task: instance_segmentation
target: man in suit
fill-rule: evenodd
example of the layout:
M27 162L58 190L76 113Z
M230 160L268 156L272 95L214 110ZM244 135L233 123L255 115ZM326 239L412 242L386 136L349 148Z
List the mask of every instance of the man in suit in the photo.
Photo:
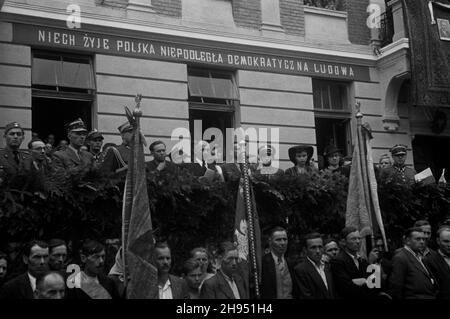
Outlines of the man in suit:
M4 149L0 150L0 185L5 181L14 178L25 171L25 162L31 157L28 153L19 149L24 139L24 131L18 122L13 122L6 125L4 132L4 137L6 145Z
M286 254L288 243L287 231L281 227L276 227L270 231L269 244L270 252L264 255L262 259L261 292L262 299L293 299L293 275L294 273L292 267L287 262L285 254Z
M369 299L376 298L377 293L374 289L370 289L367 285L367 278L369 275L367 271L368 264L366 260L359 255L359 253L361 246L361 239L359 231L354 227L345 227L341 232L341 239L343 247L338 255L333 259L331 259L331 269L333 276L333 280L336 287L336 291L340 298L347 299Z
M101 165L101 169L104 173L108 175L115 174L119 174L120 176L126 172L128 166L128 162L130 155L130 146L132 141L133 135L133 127L128 123L130 122L126 122L118 127L122 140L122 144L117 147L112 146L107 149L106 152L103 163Z
M406 241L405 246L398 251L393 258L393 268L390 276L388 293L395 299L435 299L438 287L436 280L431 272L423 262L421 253L425 245L426 237L421 228L413 228L407 230L405 234Z
M58 272L54 271L50 271L41 276L37 278L36 282L35 299L62 299L65 297L65 293L66 283L62 275Z
M81 271L76 274L72 280L70 275L67 281L71 281L73 285L68 285L67 294L67 299L119 299L118 291L113 280L104 275L105 251L105 246L102 244L94 240L85 240L82 246L80 255L83 266Z
M27 272L16 277L5 284L0 291L0 299L34 299L34 292L36 289L36 278L44 273L48 270L48 264L49 250L46 242L34 240L25 245L22 257L24 262L27 266Z
M221 266L217 273L209 279L205 280L201 288L200 299L248 299L248 293L247 288L242 278L238 274L238 267L239 255L236 246L230 242L224 242L219 245L217 253L219 261Z
M150 162L146 162L146 168L147 172L157 171L160 172L177 173L178 167L173 163L167 160L166 159L166 146L163 141L158 140L150 144L149 149L154 159Z
M87 130L84 123L80 118L66 125L68 134L69 144L65 150L54 151L53 158L54 165L56 169L63 169L71 173L76 173L89 171L93 165L93 155L87 151L82 150L81 148L84 144L87 133Z
M307 258L295 268L294 272L295 282L300 299L336 299L336 295L332 276L330 266L323 262L322 258L324 251L323 244L323 240L320 234L316 233L312 233L305 236Z
M156 243L154 250L154 256L153 256L158 275L158 288L159 292L158 299L189 299L189 290L186 282L182 279L170 274L169 273L172 264L171 251L169 247L166 243Z
M48 175L52 173L52 163L51 159L47 156L46 151L46 147L43 141L39 139L33 139L28 143L28 147L31 153L31 157L26 160L24 165L27 172L29 172L30 183L29 186L34 190L45 190L45 180Z
M416 227L421 228L425 236L425 244L423 250L421 253L423 258L427 257L429 254L435 252L430 248L429 248L432 231L432 229L430 223L426 220L419 220L415 222L413 227Z
M429 255L424 259L424 263L432 273L436 279L439 286L439 292L437 296L438 299L450 299L450 226L445 225L440 227L437 233L437 241L439 248L436 252L434 252Z

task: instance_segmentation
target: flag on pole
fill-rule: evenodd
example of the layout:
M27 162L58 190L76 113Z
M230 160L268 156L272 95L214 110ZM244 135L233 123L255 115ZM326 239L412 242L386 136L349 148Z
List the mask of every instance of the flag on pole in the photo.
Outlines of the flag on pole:
M241 169L242 175L240 181L236 201L235 226L234 237L240 260L240 265L239 270L245 282L249 297L259 298L260 294L259 287L261 275L261 260L262 256L261 245L261 235L258 216L256 208L256 204L248 176L248 165L244 164Z
M156 267L150 262L154 244L150 209L147 190L143 148L145 140L140 131L139 117L141 116L141 112L139 108L140 96L136 96L136 108L132 114L127 107L126 111L128 119L133 128L133 136L124 192L123 211L123 240L125 268L124 266L127 299L158 299L157 271Z
M353 226L359 229L361 237L365 237L371 235L373 239L374 233L379 233L382 237L387 251L387 245L384 227L382 219L377 190L377 183L375 175L370 142L372 136L370 126L366 123L362 125L362 115L359 110L359 104L358 102L357 123L357 130L349 181L346 215L346 226Z

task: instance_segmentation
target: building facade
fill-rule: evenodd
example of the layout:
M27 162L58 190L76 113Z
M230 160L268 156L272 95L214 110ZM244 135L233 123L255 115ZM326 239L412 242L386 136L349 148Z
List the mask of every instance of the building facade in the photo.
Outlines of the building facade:
M384 1L372 0L325 1L329 6L317 5L315 1L291 0L82 0L73 5L71 1L56 1L6 0L0 6L0 130L11 121L19 121L26 130L26 141L30 140L32 131L43 137L55 133L57 140L65 138L64 124L81 116L90 129L96 128L103 133L106 142L121 143L117 127L125 121L123 105L134 107L134 95L142 94L142 130L149 144L157 139L165 141L169 149L178 142L181 129L190 132L193 140L197 130L206 135L205 139L218 138L217 131L207 131L212 127L220 129L226 145L226 128L257 129L259 142L280 140L277 145L280 168L290 167L287 148L299 143L314 145L314 160L319 161L325 147L332 143L351 155L353 134L356 125L355 104L360 103L365 122L369 123L373 131L373 153L375 162L395 144L405 144L413 152L418 136L421 141L418 149L434 138L448 143L450 128L436 135L430 128L428 110L416 108L408 103L408 84L410 73L408 58L409 42L402 23L401 1L391 1L388 7L395 23L392 43L380 44L380 29L370 26L371 13L369 5L378 5L382 13L386 8ZM410 152L406 164L413 165L414 158ZM261 128L267 128L267 138L262 132Z

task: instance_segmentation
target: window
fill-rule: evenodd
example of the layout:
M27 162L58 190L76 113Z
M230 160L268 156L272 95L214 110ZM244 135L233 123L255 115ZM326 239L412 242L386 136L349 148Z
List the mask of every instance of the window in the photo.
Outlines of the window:
M349 91L349 83L336 81L313 79L312 81L315 118L316 140L319 158L319 165L321 169L324 162L323 153L325 149L328 145L334 145L343 151L343 156L351 155L351 143L350 124L351 112L348 101Z
M347 102L347 97L348 85L344 82L340 82L319 80L313 79L313 88L314 108L317 109L324 110L343 111L348 109Z
M68 56L57 54L37 52L38 53L33 54L32 71L32 82L33 88L59 91L76 92L82 92L89 93L89 90L95 90L91 61L89 57L78 56Z
M238 105L239 100L237 87L233 73L215 70L188 68L189 112L191 143L191 150L194 151L193 139L194 135L194 120L201 120L202 126L202 135L209 128L217 128L222 132L223 142L223 147L226 147L226 128L235 128L235 111ZM217 138L212 136L211 140Z
M63 125L80 117L90 130L91 127L92 111L92 105L95 89L95 85L92 61L90 56L67 54L58 52L38 51L33 51L32 64L32 128L33 132L37 132L40 137L45 139L49 133L55 135L56 143L63 139L67 139L66 132ZM54 119L58 119L57 123Z

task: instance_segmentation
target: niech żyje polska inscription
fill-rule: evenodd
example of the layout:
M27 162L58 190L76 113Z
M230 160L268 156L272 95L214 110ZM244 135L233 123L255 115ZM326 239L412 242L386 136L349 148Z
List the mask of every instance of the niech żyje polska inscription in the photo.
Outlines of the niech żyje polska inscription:
M192 62L243 69L280 73L287 73L361 81L366 81L370 80L368 67L339 63L285 56L266 55L206 46L200 46L132 38L87 32L71 31L54 28L16 24L14 31L14 42L26 44L78 50L160 60L166 60L178 62Z

